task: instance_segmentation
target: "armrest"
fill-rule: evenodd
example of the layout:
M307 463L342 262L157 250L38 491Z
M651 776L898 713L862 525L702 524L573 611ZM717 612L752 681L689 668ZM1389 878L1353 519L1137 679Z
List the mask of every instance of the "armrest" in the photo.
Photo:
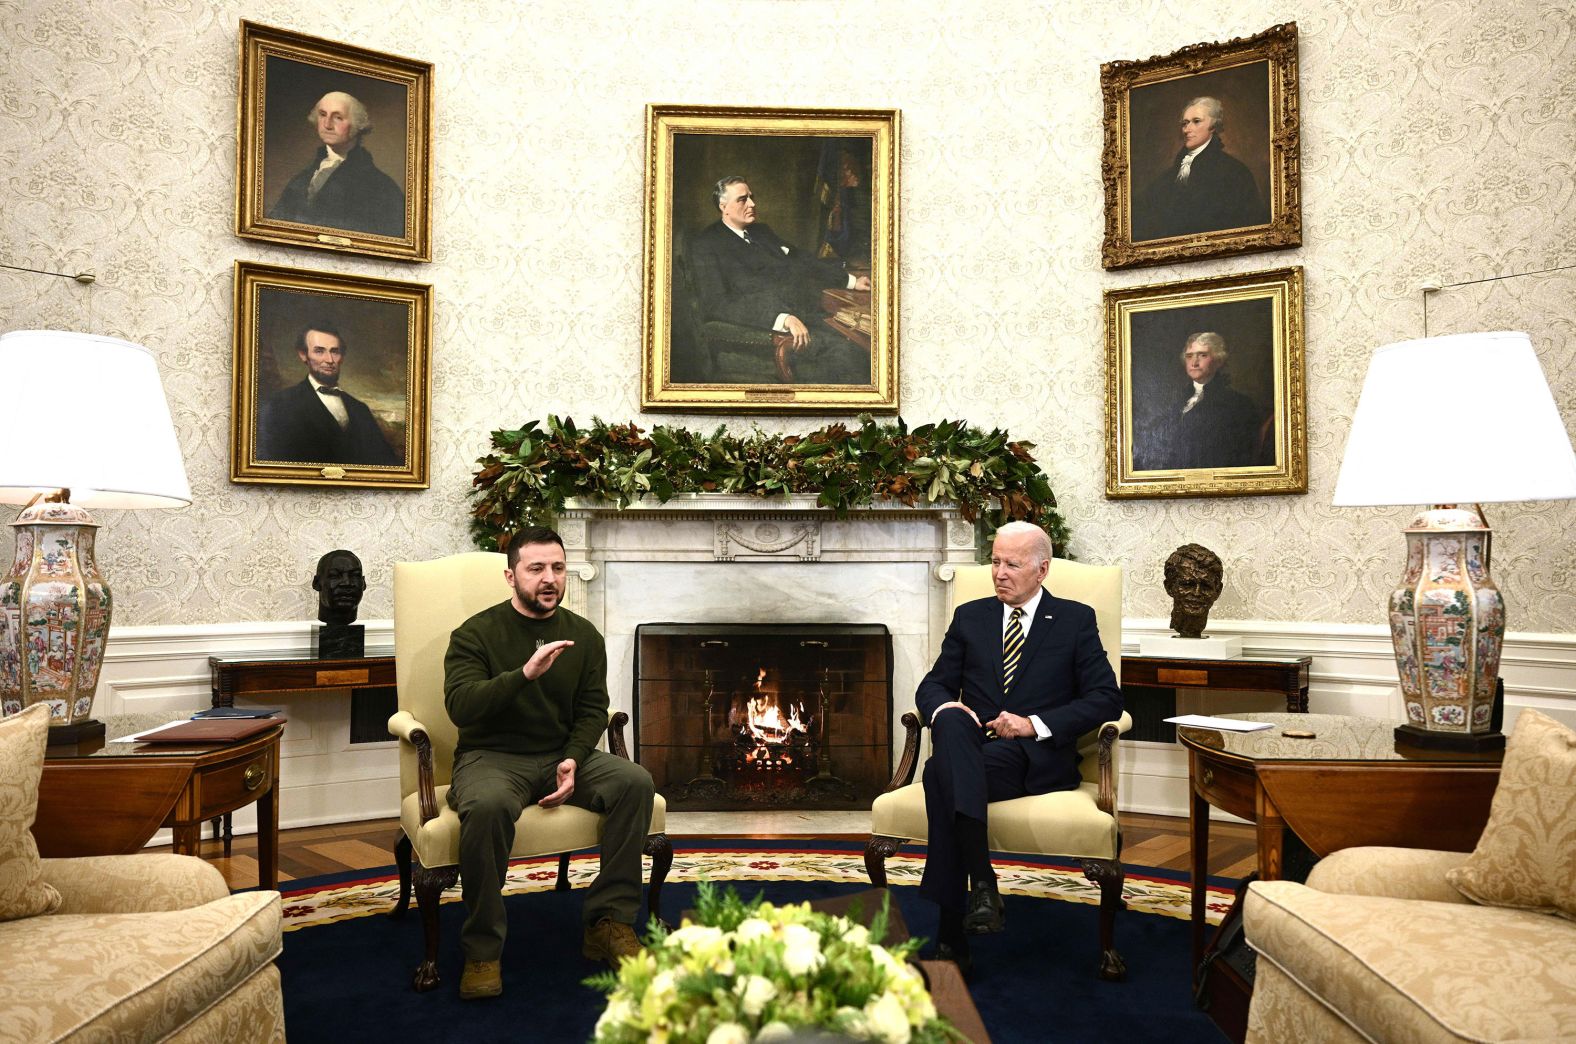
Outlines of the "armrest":
M1470 900L1446 881L1446 872L1466 863L1469 853L1371 846L1339 850L1320 860L1308 875L1307 886L1322 892L1470 904Z
M629 715L623 711L611 711L606 732L609 753L627 760L631 760L625 740L623 731L629 720Z
M891 780L882 793L888 793L911 784L916 770L921 728L920 720L915 712L910 711L903 714L900 721L906 731L903 751Z
M193 856L160 853L41 859L42 878L60 892L63 901L56 914L142 913L191 909L231 894L222 875L215 867Z
M1125 712L1121 720L1103 723L1097 731L1098 737L1099 780L1096 806L1103 812L1112 816L1117 815L1117 774L1113 748L1122 733L1131 727L1131 718Z
M425 728L409 711L399 710L387 722L387 730L401 742L412 746L417 756L418 772L417 789L422 823L430 822L439 815L435 790L435 779L431 741Z

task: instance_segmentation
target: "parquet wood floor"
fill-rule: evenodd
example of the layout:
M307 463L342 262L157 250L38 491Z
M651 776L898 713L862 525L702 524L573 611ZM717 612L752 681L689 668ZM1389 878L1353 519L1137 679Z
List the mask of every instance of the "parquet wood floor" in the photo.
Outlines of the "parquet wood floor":
M395 818L285 830L280 833L280 885L287 887L290 880L346 871L379 868L393 864L392 845L398 829ZM1125 812L1121 817L1123 826L1123 856L1124 862L1187 872L1190 859L1187 819ZM1256 867L1256 844L1253 827L1241 824L1211 823L1210 874L1234 878L1245 876ZM231 857L225 858L220 842L203 840L201 855L224 873L232 887L252 887L257 881L256 845L253 836L235 838ZM865 840L864 836L828 834L826 839Z

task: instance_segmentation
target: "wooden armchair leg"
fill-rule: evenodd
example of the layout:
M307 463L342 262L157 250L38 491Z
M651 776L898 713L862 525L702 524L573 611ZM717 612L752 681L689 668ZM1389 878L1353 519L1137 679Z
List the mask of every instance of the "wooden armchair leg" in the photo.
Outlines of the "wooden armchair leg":
M555 885L555 891L567 891L571 890L569 878L570 852L560 853L557 879Z
M661 888L671 868L673 859L673 849L669 837L664 833L653 833L647 837L642 853L652 858L652 863L647 895L649 918L661 921Z
M402 829L394 842L393 850L399 874L400 886L399 896L395 906L390 912L389 917L402 918L408 909L412 887L412 843Z
M886 859L895 854L903 839L881 835L872 835L865 850L864 859L868 877L874 887L883 888L888 886L885 865Z
M417 860L414 870L414 889L421 917L424 939L424 958L413 976L412 985L417 992L429 991L438 985L439 981L436 965L440 939L439 905L441 893L455 884L459 875L458 865L432 869L425 868Z
M1114 931L1116 912L1123 907L1122 891L1125 878L1123 867L1118 860L1084 859L1082 864L1086 878L1099 887L1101 896L1099 916L1099 927L1101 955L1098 976L1105 981L1120 981L1126 978L1125 964L1114 946Z

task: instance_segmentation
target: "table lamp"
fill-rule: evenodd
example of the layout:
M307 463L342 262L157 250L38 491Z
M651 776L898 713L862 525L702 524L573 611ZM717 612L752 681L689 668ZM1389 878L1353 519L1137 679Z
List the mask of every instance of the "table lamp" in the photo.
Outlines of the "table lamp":
M1407 718L1396 730L1397 742L1432 748L1491 751L1505 744L1493 721L1493 705L1505 625L1505 602L1489 574L1491 535L1481 503L1576 498L1576 455L1527 333L1488 332L1426 338L1387 345L1374 352L1352 423L1332 503L1338 506L1431 504L1406 526L1407 562L1402 584L1390 595L1388 615Z
M15 522L15 560L0 579L0 715L12 715L37 702L51 708L51 745L102 741L103 725L90 718L112 612L112 596L95 560L94 537L98 526L86 509L185 506L192 496L154 358L146 347L110 337L59 331L15 331L0 335L0 388L6 389L6 437L0 440L0 503L26 504Z

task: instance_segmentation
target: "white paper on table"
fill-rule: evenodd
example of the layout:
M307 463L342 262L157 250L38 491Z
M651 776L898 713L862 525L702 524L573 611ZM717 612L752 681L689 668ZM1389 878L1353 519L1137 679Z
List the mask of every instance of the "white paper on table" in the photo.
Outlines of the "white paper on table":
M1269 729L1274 727L1274 723L1192 714L1187 714L1164 719L1164 721L1178 725L1238 732L1249 732Z
M107 742L136 742L145 736L172 726L187 723L190 719L188 718L174 720L142 731L131 735L110 740Z

